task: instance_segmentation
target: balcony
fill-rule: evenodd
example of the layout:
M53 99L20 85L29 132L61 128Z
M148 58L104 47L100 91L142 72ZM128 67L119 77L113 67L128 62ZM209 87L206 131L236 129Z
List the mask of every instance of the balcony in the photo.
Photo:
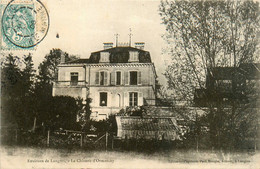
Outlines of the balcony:
M54 82L53 86L56 87L86 87L87 83L86 81L57 81L55 82Z

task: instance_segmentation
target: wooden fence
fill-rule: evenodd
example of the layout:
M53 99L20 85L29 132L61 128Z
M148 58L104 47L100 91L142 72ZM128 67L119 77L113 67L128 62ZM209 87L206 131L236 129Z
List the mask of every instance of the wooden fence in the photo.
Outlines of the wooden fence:
M40 132L41 133L35 132L27 131L16 129L1 129L0 132L0 136L1 142L2 144L11 145L34 145L52 147L84 147L88 148L89 147L95 149L95 148L108 150L109 149L113 149L114 145L114 133L104 132L89 133L87 132L69 130L55 131L48 131L44 133Z

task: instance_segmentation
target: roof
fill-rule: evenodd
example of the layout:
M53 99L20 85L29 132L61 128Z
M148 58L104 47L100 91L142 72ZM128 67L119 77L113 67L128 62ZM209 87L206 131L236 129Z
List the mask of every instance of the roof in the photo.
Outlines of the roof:
M244 74L245 74L248 79L260 79L260 63L246 63L242 64L238 67L240 67L240 71Z
M168 117L149 117L129 116L116 116L116 120L118 129L117 136L120 138L130 138L141 139L139 138L146 139L159 139L174 140L179 138L178 135L179 130L180 130L175 119Z
M231 76L232 78L236 68L232 67L215 67L214 69L213 67L212 73L214 77L214 79L228 80L231 79Z
M103 52L109 52L110 54L110 58L109 56L110 63L128 63L129 57L129 51L135 51L139 52L139 63L151 63L151 60L150 53L146 51L137 48L129 47L114 47L112 48L106 49L99 51L91 53L90 60L91 63L99 63L100 57L100 53Z
M69 64L74 63L89 63L89 59L76 59L76 60L65 62Z
M212 73L211 77L213 74L214 79L219 80L230 80L237 76L237 73L242 75L246 77L246 79L260 79L260 63L245 63L241 64L237 67L215 67L212 69Z
M100 50L101 51L92 52L92 54L102 52L108 52L112 53L117 52L121 52L122 50L127 51L136 51L143 52L147 52L147 51L140 49L128 46L121 46L117 47L114 47L106 49Z
M112 63L128 63L129 57L129 51L137 51L139 54L139 63L151 63L151 59L150 54L148 51L146 51L136 48L128 46L129 47L115 47L98 51L94 52L92 52L89 58L90 59L78 59L73 61L67 62L64 64L80 63L84 63L88 64L95 63L99 63L100 57L100 53L103 52L109 52L110 54L109 59L111 64Z

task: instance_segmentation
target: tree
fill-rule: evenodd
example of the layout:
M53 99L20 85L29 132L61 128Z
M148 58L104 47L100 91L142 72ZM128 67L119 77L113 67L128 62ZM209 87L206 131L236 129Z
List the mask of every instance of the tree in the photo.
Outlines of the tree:
M23 79L22 80L24 84L24 86L23 91L27 93L25 93L26 96L30 95L33 91L34 84L35 80L35 74L36 70L34 68L33 59L32 61L32 56L29 52L28 56L26 55L24 55L23 60L23 62L25 66L23 70L22 71L22 75Z
M18 102L19 98L19 94L21 89L18 87L21 87L20 82L21 76L22 78L20 67L19 69L18 64L20 64L20 61L18 57L14 56L10 53L2 63L1 70L1 122L2 124L6 124L7 126L10 124L14 124L18 125L18 121L16 111L17 113L17 108L16 103Z
M88 98L85 100L85 104L83 104L83 99L81 98L77 98L78 111L77 116L78 119L77 120L81 127L81 130L85 130L90 127L90 121L91 109L90 104L92 101L92 99L90 98Z
M17 125L16 127L24 128L28 128L32 117L33 111L33 106L34 104L32 99L30 99L32 95L33 91L34 74L35 70L33 69L32 56L31 54L25 55L23 59L19 59L19 57L9 54L5 60L2 64L1 73L1 102L2 106L1 108L2 116L1 116L4 123L9 123L7 122L13 123ZM21 68L24 67L24 69Z
M166 1L162 1L159 9L162 20L166 27L166 32L164 38L168 44L165 53L169 54L172 58L172 62L167 68L165 74L168 81L168 89L173 90L173 94L174 99L183 100L193 100L194 92L196 88L205 88L206 74L212 74L213 67L220 66L237 66L243 63L254 62L258 57L256 54L258 44L259 26L259 3L252 1ZM241 110L236 109L236 103L233 103L232 112L225 112L221 102L217 103L217 110L208 102L209 111L207 116L210 127L211 139L212 143L220 139L220 135L233 135L236 129L240 124L233 120L235 116L241 115ZM212 96L217 96L217 91L211 90ZM226 128L231 128L229 133L223 133ZM220 147L220 143L212 146ZM234 141L234 137L232 137L232 146ZM229 118L233 119L230 121L226 120ZM240 118L244 119L245 115Z
M72 56L65 52L59 49L52 49L49 54L47 54L42 62L38 67L39 73L37 77L37 81L35 85L35 89L34 91L37 98L34 98L37 100L38 106L38 112L43 112L43 114L46 107L45 103L48 103L48 100L50 100L52 96L52 85L55 80L57 80L58 72L58 63L59 65L62 53L65 57L65 61L69 61L77 58L74 56Z
M35 85L35 75L36 69L35 71L33 62L32 58L32 55L29 53L28 55L24 55L23 60L24 67L22 71L22 77L23 93L21 98L22 108L23 108L22 110L27 118L28 119L26 123L30 126L31 126L32 122L36 123L34 122L37 122L32 120L34 119L36 113L36 109L35 104L36 106L35 99L34 89ZM33 129L35 128L35 124L34 124L34 128Z
M176 1L170 2L166 1L162 1L160 7L160 12L163 22L166 26L166 34L163 36L169 45L165 52L172 56L172 63L166 70L165 75L168 80L168 87L176 91L176 97L186 100L192 100L194 91L195 88L204 87L207 70L217 66L230 66L233 61L234 66L244 62L253 62L257 57L255 54L257 44L257 33L259 30L259 8L257 2L249 1L242 2L228 1Z
M40 114L40 118L42 122L44 122L49 129L58 129L62 128L65 129L73 129L77 128L77 126L76 119L78 110L78 106L75 98L67 96L56 96L54 97L53 97L49 100L48 101L49 106L48 106L47 110L44 114L42 113Z
M49 54L47 54L42 62L38 67L39 73L37 77L37 80L35 84L34 93L34 97L36 109L36 110L34 126L35 129L36 121L37 117L42 115L43 114L47 111L48 111L49 104L49 100L52 100L52 88L53 82L57 80L58 74L58 64L60 64L61 56L62 55L64 55L66 61L77 59L77 57L69 54L59 49L53 49L51 50L50 50Z
M39 79L47 83L50 83L55 81L56 79L57 81L58 73L58 64L60 64L61 60L61 55L64 55L65 59L65 61L69 61L77 59L77 57L73 55L69 55L68 53L61 51L63 50L57 49L52 49L49 54L46 55L42 63L41 62L38 68L39 70Z
M39 68L39 76L36 77L31 54L25 55L21 60L19 57L9 54L1 64L1 115L1 120L8 125L12 124L16 124L15 127L27 129L33 129L35 132L37 120L38 118L38 124L40 124L44 127L47 125L52 128L63 127L61 128L67 127L72 128L76 123L76 116L79 111L79 107L77 102L74 98L66 97L52 97L52 82L55 80L57 72L57 66L59 62L62 51L58 49L53 49L50 53L40 65ZM89 119L90 110L89 105L84 106L86 115ZM75 57L68 58L69 54L64 53L68 60Z

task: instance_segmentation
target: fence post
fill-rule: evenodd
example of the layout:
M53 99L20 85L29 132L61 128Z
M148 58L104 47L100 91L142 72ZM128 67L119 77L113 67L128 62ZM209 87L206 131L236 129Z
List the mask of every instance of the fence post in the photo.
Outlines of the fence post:
M49 148L49 140L50 134L50 130L48 130L47 139L47 145Z
M81 138L80 145L82 148L83 142L83 133L81 133Z
M254 139L254 149L256 153L257 150L257 139L255 134ZM256 133L257 131L257 124L255 127ZM259 124L259 123L258 122L258 124Z
M34 119L33 129L32 129L34 133L35 131L37 118L35 116Z
M112 149L113 151L114 143L113 132L111 138L112 136Z
M17 144L18 141L18 133L16 128L16 133L15 140Z
M125 145L127 150L129 146L129 142L128 137L129 136L125 135Z
M107 153L107 149L108 137L108 133L106 131L106 151Z

